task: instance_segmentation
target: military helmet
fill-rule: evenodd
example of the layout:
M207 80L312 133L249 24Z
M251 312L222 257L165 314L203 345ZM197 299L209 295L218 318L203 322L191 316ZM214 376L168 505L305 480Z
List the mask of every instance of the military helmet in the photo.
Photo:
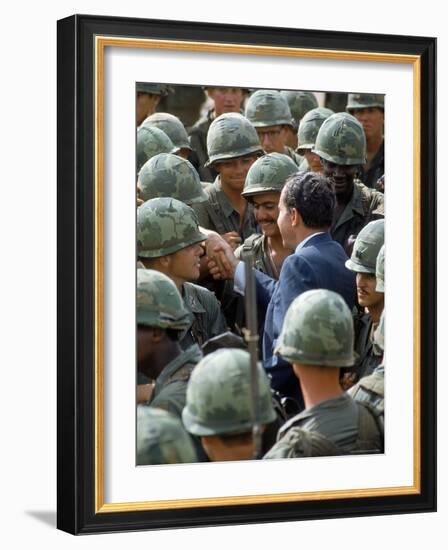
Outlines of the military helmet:
M206 167L216 162L240 157L251 154L263 154L258 135L254 127L245 117L238 113L225 113L214 119L211 124L207 136L207 148L209 159L205 164Z
M169 137L160 129L155 127L144 127L139 127L137 130L137 143L136 147L137 153L137 174L144 164L152 157L160 153L170 153L175 151L176 149Z
M157 112L152 114L143 121L140 127L154 126L162 130L171 140L176 150L185 149L192 150L188 139L188 135L183 124L182 123L179 118L169 113Z
M383 244L377 256L376 263L376 291L384 293L385 267L384 263L385 261L385 245Z
M261 157L254 162L247 173L243 192L240 194L249 200L254 195L269 192L278 192L280 193L288 177L298 172L298 168L291 158L285 155L274 152Z
M137 184L140 190L140 198L144 201L158 197L171 197L181 201L189 205L207 201L207 196L202 187L198 173L189 161L173 154L162 153L153 157L145 163L139 173Z
M380 219L369 222L366 226L364 226L356 238L351 256L345 263L346 267L352 271L359 273L366 273L375 274L377 258L379 252L384 243L384 219Z
M346 109L349 112L356 109L362 109L372 107L376 107L384 109L384 94L370 94L356 93L352 93L348 94L348 98L347 102Z
M376 355L381 355L384 351L385 329L385 311L384 308L381 314L379 323L374 333L374 350L376 353Z
M354 340L354 333L352 315L343 298L338 294L332 291L323 289L305 291L295 299L287 310L282 329L275 352L291 363L297 362L305 364L333 367L344 367L353 366L355 359L353 350Z
M287 100L277 90L258 90L248 98L245 108L245 115L255 128L267 127L279 125L284 125L295 126Z
M363 165L366 161L366 140L364 131L362 126L356 118L347 113L335 113L325 120L320 128L317 136L315 145L312 151L325 160L340 165Z
M170 413L164 410L143 405L138 405L137 410L137 465L147 465L197 462L197 456L191 438L185 430L180 420Z
M310 150L314 147L317 135L320 128L324 121L334 113L330 108L319 107L318 108L312 109L306 113L300 122L298 132L298 143L297 152L302 155L306 150Z
M299 91L285 91L280 92L283 97L287 100L293 118L297 126L298 126L301 120L306 113L311 110L318 107L318 103L316 97L313 92Z
M149 269L137 269L137 283L136 310L137 324L165 329L170 329L178 331L184 331L190 327L192 322L191 315L185 307L183 300L177 288L172 280L161 272Z
M188 384L186 398L186 405L182 414L182 419L187 430L194 435L202 436L245 433L251 431L253 424L251 381L250 356L246 350L228 348L216 351L206 356L196 365ZM259 363L257 369L259 396L258 400L259 410L258 422L262 424L270 423L276 418L271 399L270 385L266 373Z
M167 95L170 90L170 86L163 84L156 83L136 82L136 89L137 93L146 93L154 95L159 95L163 96Z
M137 249L139 257L148 258L154 258L169 255L189 246L206 240L207 236L200 232L197 217L193 209L182 202L173 198L162 197L149 200L142 204L137 210Z

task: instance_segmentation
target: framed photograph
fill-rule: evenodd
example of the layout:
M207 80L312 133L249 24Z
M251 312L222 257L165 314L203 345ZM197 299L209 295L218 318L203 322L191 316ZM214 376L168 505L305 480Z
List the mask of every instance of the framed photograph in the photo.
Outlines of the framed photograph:
M77 15L58 21L58 509L58 528L74 534L299 520L436 511L436 137L435 133L436 43L435 38L182 22ZM350 93L375 94L384 102L384 142L386 271L385 398L384 453L269 460L244 460L136 466L136 83L148 83L174 90L208 87L313 91L321 107Z

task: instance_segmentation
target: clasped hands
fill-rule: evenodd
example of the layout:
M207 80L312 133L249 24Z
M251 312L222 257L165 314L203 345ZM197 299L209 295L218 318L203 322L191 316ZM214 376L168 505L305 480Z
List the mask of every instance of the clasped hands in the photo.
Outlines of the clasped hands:
M239 261L234 254L233 247L222 237L216 234L213 234L208 236L206 243L206 253L208 260L207 265L210 273L215 280L225 280L234 278L235 271Z

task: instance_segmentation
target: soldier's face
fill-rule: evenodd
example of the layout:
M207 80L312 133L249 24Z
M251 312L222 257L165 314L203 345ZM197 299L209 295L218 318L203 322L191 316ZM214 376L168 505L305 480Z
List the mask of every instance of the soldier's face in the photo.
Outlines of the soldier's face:
M241 192L243 189L248 170L255 161L257 157L254 155L249 155L243 157L217 162L215 166L216 169L220 175L222 184L228 187L232 190Z
M254 214L257 222L263 234L269 237L281 235L277 222L279 214L279 200L280 194L275 192L269 192L253 196Z
M179 283L197 281L200 274L200 259L204 252L202 246L198 243L189 246L168 256L169 260L168 268L169 276Z
M376 107L365 107L367 108L355 109L350 112L362 125L366 136L366 140L375 139L379 139L383 136L384 117L384 113L383 109Z
M336 197L341 198L350 197L353 191L354 183L354 179L358 169L358 166L352 165L341 165L333 163L323 159L321 159L324 175L328 177L333 186Z
M307 150L303 153L308 163L310 171L321 173L323 169L320 158L317 154L313 153L311 150Z
M240 112L241 106L243 99L243 90L240 88L213 87L207 89L208 95L213 99L216 117L224 113L233 112Z
M361 307L367 307L367 308L381 305L384 301L384 294L375 290L376 286L376 278L374 274L364 273L357 273L356 278L357 293L358 301Z
M277 125L273 126L259 128L256 128L260 141L260 143L264 151L267 153L275 152L283 154L285 153L285 147L287 143L288 137L288 127L281 125Z

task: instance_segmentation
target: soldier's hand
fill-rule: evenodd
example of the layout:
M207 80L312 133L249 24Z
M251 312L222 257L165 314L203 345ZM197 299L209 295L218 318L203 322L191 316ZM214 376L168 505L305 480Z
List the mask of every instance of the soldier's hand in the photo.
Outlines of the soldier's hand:
M213 250L213 255L208 264L210 274L216 279L232 279L239 261L235 256L232 249L228 243L224 245L218 245Z
M234 250L242 243L240 235L237 232L233 231L223 234L223 237L226 241L232 248Z

